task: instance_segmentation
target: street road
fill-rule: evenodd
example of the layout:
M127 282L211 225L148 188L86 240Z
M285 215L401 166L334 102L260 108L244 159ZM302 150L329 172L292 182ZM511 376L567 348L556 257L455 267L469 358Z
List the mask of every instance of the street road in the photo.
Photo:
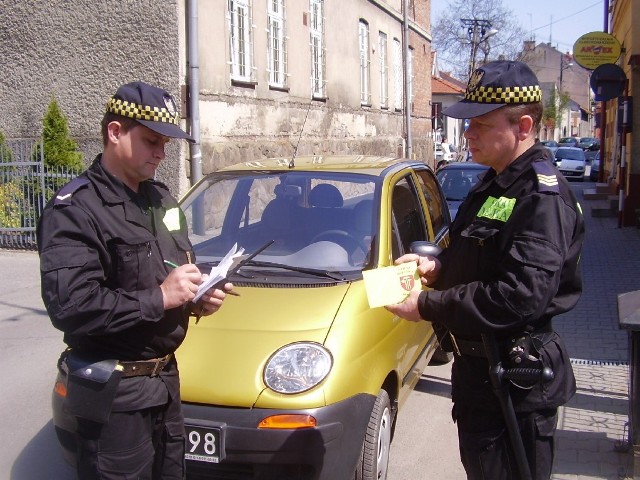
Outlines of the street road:
M63 460L51 421L51 392L56 373L56 361L64 346L61 333L51 326L40 296L39 263L37 253L20 251L0 251L0 364L2 368L4 385L0 399L0 436L3 446L0 450L0 480L74 480L76 474ZM388 480L436 478L443 480L458 480L465 477L458 457L455 427L450 418L450 365L428 367L399 417L392 447Z
M3 445L0 449L0 478L8 480L72 480L76 475L64 462L60 453L51 420L51 391L55 377L57 358L64 347L61 333L52 327L41 300L38 269L40 264L36 253L17 251L0 251L0 362L4 382L0 399L0 437Z

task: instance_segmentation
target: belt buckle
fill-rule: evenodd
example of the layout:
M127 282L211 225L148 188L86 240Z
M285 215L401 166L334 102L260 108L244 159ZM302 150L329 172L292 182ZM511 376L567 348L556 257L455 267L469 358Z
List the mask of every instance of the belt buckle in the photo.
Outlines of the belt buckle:
M159 374L167 363L170 357L170 353L164 357L155 359L155 364L153 369L150 375L152 377L158 376Z
M460 349L457 343L454 335L450 332L448 332L452 342L452 344L454 348L455 353L459 356L462 356Z

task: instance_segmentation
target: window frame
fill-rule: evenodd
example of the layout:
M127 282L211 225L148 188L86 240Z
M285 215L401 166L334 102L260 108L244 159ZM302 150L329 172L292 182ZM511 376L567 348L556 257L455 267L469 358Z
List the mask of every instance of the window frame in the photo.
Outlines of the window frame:
M358 38L360 62L360 105L367 106L371 105L371 91L370 68L370 42L369 25L367 21L361 18L358 23Z
M267 33L267 47L269 86L277 88L286 88L288 81L287 63L288 58L286 29L285 0L267 0L267 16L268 20Z
M326 68L325 35L324 0L310 0L309 7L309 19L311 62L311 73L310 77L312 98L317 99L323 99L327 97L326 88Z
M227 16L229 33L229 59L231 80L240 82L251 83L256 81L253 51L253 41L252 6L252 0L228 0Z

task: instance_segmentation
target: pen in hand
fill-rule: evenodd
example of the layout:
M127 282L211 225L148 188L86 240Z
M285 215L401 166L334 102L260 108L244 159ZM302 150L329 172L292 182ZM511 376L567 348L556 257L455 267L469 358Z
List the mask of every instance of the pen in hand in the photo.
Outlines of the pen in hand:
M175 263L169 260L163 260L164 264L172 268L177 268L180 266ZM199 312L196 316L196 324L198 323L204 311L204 306L202 305ZM225 292L225 294L226 294L234 296L240 296L240 294L234 291L227 291L222 288L219 288Z

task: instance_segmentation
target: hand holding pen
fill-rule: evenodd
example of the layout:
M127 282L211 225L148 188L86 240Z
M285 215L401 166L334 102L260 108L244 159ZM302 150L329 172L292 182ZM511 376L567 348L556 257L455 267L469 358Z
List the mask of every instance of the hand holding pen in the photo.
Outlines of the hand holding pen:
M239 293L233 291L233 284L225 281L218 283L208 290L198 301L193 307L196 314L196 324L198 323L201 316L209 315L216 312L221 306L226 294L237 296L239 296ZM176 269L181 268L179 266L169 260L165 260L164 263L175 270ZM200 276L200 283L206 278L206 274Z
M181 266L177 266L171 270L160 286L163 296L163 305L165 310L179 307L189 302L194 298L202 279L202 275L196 265L192 264L186 264Z

